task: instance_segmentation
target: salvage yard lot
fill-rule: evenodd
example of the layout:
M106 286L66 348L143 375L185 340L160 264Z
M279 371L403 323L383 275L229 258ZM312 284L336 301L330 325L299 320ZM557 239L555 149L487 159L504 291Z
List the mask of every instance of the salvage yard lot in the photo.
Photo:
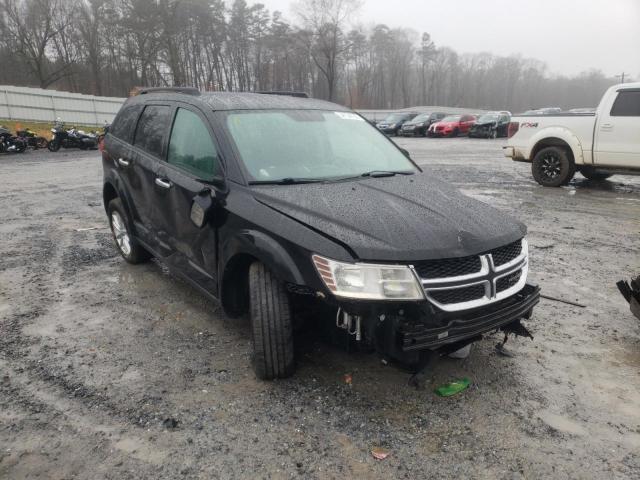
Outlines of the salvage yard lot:
M349 354L305 337L295 377L272 383L257 381L249 364L250 341L248 323L228 320L219 308L155 263L134 267L123 262L114 248L101 202L101 166L98 152L34 152L0 158L0 478L175 478L628 478L640 476L640 326L614 285L617 280L640 274L640 177L615 176L599 184L577 176L567 188L545 189L532 181L529 164L518 164L501 157L502 140L438 139L397 139L428 173L452 182L466 193L512 214L529 225L530 276L546 294L585 304L586 309L542 299L528 324L536 340L510 339L507 345L515 358L498 356L493 347L502 338L496 334L476 344L466 360L443 359L427 375L426 390L407 387L408 374L367 354ZM473 385L458 396L443 399L433 395L434 386L465 376ZM371 448L384 447L392 453L384 461L372 458Z

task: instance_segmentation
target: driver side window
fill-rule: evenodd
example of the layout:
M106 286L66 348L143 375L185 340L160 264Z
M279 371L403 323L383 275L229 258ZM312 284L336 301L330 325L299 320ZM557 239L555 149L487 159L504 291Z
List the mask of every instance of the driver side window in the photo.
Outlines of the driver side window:
M175 118L171 134L167 158L167 162L201 179L210 180L219 172L219 165L217 151L208 129L198 115L186 109L178 108Z

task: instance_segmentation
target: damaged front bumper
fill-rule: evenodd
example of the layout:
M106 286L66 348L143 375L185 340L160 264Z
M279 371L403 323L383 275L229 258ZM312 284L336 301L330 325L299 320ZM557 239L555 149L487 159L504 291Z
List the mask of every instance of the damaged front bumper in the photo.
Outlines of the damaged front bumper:
M399 325L397 336L398 343L402 351L407 351L421 349L431 349L451 343L455 343L499 328L523 318L529 318L535 305L540 301L539 287L527 283L521 291L503 301L484 308L471 311L466 314L462 313L449 318L442 318L439 325L434 325L429 322L421 322L417 323L405 322Z
M533 284L527 283L520 291L500 301L485 306L457 312L445 312L429 302L405 303L392 306L388 304L341 304L340 308L350 319L340 321L340 325L358 341L369 345L383 355L405 364L419 364L421 353L428 350L451 351L481 338L482 334L500 329L513 332L521 328L518 321L530 318L534 307L540 300L540 288Z

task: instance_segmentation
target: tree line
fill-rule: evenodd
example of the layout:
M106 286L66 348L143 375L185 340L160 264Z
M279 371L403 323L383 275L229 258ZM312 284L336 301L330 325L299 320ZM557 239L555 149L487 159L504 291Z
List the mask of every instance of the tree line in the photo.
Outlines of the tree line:
M242 91L285 90L304 91L315 97L332 100L355 108L388 109L424 105L462 106L472 108L522 110L546 106L577 107L595 106L604 90L616 81L592 69L574 77L549 76L544 62L515 56L503 57L485 53L462 55L450 48L436 45L429 34L380 24L369 27L351 25L350 21L361 6L360 0L299 0L293 4L294 20L288 20L279 11L271 12L259 3L250 4L245 0L97 0L0 0L0 83L50 88L107 96L127 96L135 86L191 86L210 91Z

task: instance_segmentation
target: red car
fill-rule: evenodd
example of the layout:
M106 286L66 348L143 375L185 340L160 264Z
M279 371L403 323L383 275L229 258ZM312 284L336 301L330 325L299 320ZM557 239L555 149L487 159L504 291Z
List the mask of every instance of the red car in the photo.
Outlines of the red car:
M429 127L428 134L430 136L437 136L441 137L446 136L454 137L460 135L468 135L469 130L476 120L476 116L468 114L463 115L455 115L447 116L439 122L433 124Z

